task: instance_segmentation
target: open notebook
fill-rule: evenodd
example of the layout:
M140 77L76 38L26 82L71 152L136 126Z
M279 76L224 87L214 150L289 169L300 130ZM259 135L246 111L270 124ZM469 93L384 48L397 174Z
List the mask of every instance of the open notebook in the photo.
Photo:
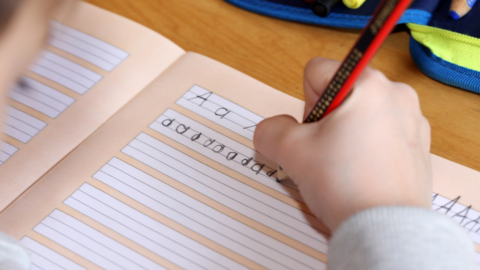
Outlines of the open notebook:
M224 65L195 53L187 53L161 36L137 24L83 2L78 8L78 14L66 22L52 21L52 37L38 61L30 68L21 84L12 89L6 122L6 139L1 147L0 184L0 230L19 238L31 253L34 269L325 269L329 233L325 227L309 212L295 186L275 182L276 166L254 150L252 140L256 124L266 117L286 113L301 119L304 103L267 86ZM433 208L453 217L467 229L475 242L480 244L480 213L473 209L480 209L480 173L433 155L434 185Z

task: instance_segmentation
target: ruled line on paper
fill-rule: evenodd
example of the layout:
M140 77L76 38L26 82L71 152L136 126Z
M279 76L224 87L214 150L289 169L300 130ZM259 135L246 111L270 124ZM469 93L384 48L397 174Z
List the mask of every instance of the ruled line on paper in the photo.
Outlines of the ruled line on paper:
M191 88L180 98L176 102L176 104L181 106L214 122L250 140L253 140L253 135L257 124L264 119L264 118L228 100L220 96L197 85L196 85Z
M48 79L66 87L67 88L79 94L84 94L103 78L102 76L84 67L54 53L47 51L43 51L40 56L34 64L30 66L29 70Z
M169 109L152 123L149 127L170 138L209 158L219 163L264 185L280 192L290 197L296 198L301 198L297 187L291 181L279 183L276 180L276 176L278 165L269 160L256 151L193 120L171 109Z
M10 98L18 102L44 114L54 119L75 102L75 99L37 81L27 77L22 77L22 83L15 86L9 94Z
M246 269L245 267L226 257L183 235L112 197L88 184L84 184L63 203L124 236L160 256L185 269Z
M5 122L4 133L13 138L14 138L23 143L27 143L44 128L48 125L44 122L28 114L7 105L7 110Z
M97 66L109 72L116 68L120 64L130 55L128 53L106 42L80 31L56 21L51 21L51 37L48 42L51 45L57 48L65 51Z
M0 142L0 165L2 165L4 163L19 150L18 148L8 143L1 141Z
M327 242L324 236L316 229L310 225L313 224L320 228L319 221L315 218L293 207L251 187L212 168L196 160L144 133L141 133L121 151L162 173L178 181L228 207L291 238L296 240L321 252L327 252Z
M166 269L157 264L96 230L76 219L56 209L32 230L44 236L68 249L95 264L105 269L130 269L134 270L141 269Z
M235 252L254 262L271 269L324 269L324 263L309 256L238 221L210 207L175 189L125 162L117 158L113 158L93 176L93 177L166 217Z
M134 158L168 176L179 181L208 196L213 196L215 201L222 202L231 208L234 207L233 201L241 202L257 210L264 209L259 206L267 206L264 211L265 214L270 213L275 210L282 212L286 215L291 217L306 224L318 222L318 220L312 216L308 219L309 215L285 203L220 172L198 161L162 142L144 133L141 133L121 151ZM313 233L312 237L322 239L317 233ZM221 199L225 196L230 197L231 201ZM188 182L183 180L185 178L191 179ZM297 224L292 227L301 226ZM306 227L301 230L307 230Z
M20 241L23 246L30 252L30 256L31 262L33 267L37 267L38 269L59 270L86 270L85 268L70 260L58 253L43 245L25 235Z

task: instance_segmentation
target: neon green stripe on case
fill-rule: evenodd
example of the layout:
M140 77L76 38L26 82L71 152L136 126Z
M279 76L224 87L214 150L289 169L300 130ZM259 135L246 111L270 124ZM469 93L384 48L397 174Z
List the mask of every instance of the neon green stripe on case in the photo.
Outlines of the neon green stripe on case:
M470 69L477 71L480 71L480 39L466 35L429 26L420 25L411 23L406 24L410 29L414 39L430 49L432 53L448 62Z

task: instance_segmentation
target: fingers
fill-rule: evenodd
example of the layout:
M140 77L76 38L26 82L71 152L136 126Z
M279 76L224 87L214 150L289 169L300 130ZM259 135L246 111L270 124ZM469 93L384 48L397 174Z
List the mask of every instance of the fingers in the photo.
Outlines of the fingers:
M352 97L361 96L359 98L362 102L366 102L374 104L378 102L384 103L386 98L390 94L389 92L392 88L392 82L388 80L384 74L378 70L367 67L362 72L354 84L354 89L355 89L352 93ZM347 98L346 102L350 101Z
M306 116L312 109L320 97L323 93L328 84L340 66L341 62L334 60L318 57L312 59L307 63L304 74L304 88L305 100L306 102L304 116Z
M341 64L339 61L317 57L310 60L307 64L304 75L304 90L306 105L305 104L304 118L311 111L337 71ZM367 67L362 73L353 87L355 88L359 85L365 84L367 85L371 84L372 80L379 82L387 82L388 80L380 71Z
M295 132L300 126L296 119L288 115L281 115L266 119L259 123L256 128L253 141L256 149L267 158L281 165L285 158L284 149L286 149L289 144L287 141L291 138L291 134Z

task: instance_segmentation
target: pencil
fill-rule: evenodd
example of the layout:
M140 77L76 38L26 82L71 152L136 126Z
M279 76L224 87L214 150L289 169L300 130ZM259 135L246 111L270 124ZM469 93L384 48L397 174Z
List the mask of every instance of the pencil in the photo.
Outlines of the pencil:
M352 88L354 83L364 69L395 26L397 22L413 0L383 0L376 9L372 17L360 36L356 43L345 59L340 67L311 111L304 120L304 123L312 123L320 120L331 112L341 104L348 95ZM277 173L277 181L281 182L286 175L280 166Z
M476 0L452 0L450 8L449 14L454 20L458 20L464 16L470 11L474 4L475 4Z

